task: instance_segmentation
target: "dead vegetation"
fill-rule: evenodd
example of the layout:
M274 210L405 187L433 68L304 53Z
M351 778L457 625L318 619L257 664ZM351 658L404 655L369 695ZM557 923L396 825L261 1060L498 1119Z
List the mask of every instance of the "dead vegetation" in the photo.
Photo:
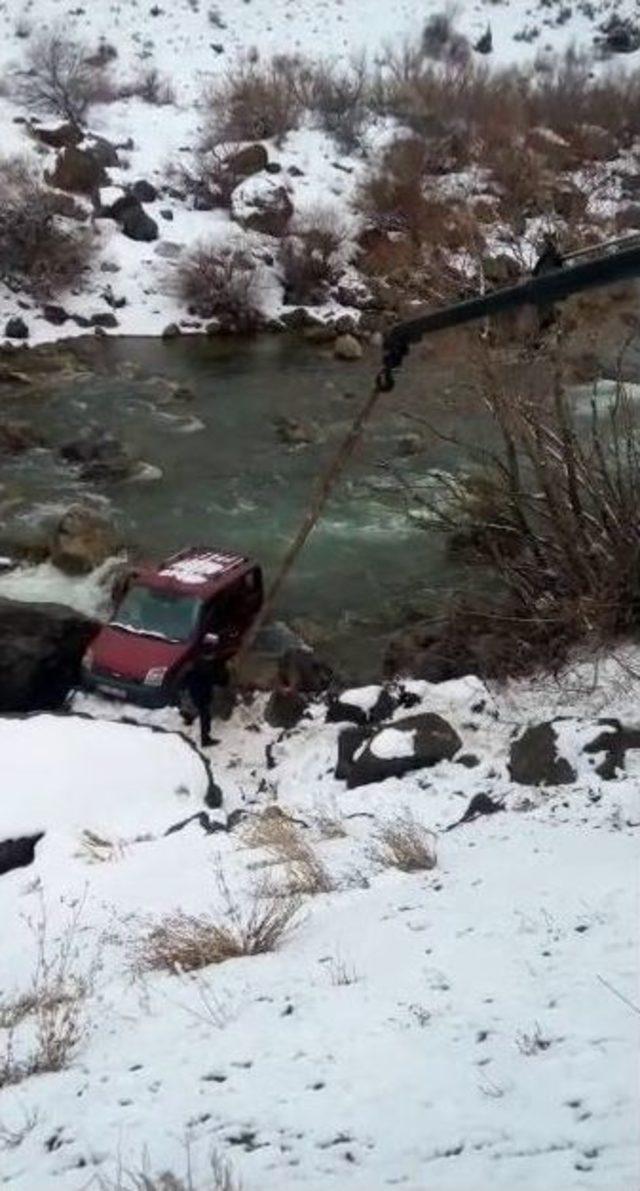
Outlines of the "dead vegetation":
M210 1159L210 1173L205 1183L194 1181L190 1162L187 1163L188 1168L185 1175L179 1176L170 1171L165 1171L154 1175L145 1170L134 1172L120 1171L114 1180L106 1179L101 1176L97 1185L104 1191L242 1191L243 1185L239 1177L234 1173L232 1164L215 1152Z
M483 675L500 677L543 667L557 672L572 647L587 641L595 649L636 630L640 621L640 447L637 412L621 381L609 397L596 389L590 401L571 398L563 386L558 363L548 392L529 397L514 392L495 375L487 378L484 399L495 422L501 446L492 450L459 443L469 461L469 477L446 483L442 500L431 504L431 524L441 529L469 566L480 566L488 581L489 594L452 600L438 631L437 648L442 660L456 672L461 665Z
M293 305L318 305L327 298L330 287L337 282L344 269L343 256L347 235L338 213L330 207L316 206L295 220L290 230L282 239L279 250L278 261L284 288L284 302Z
M135 968L140 972L165 971L176 974L197 970L243 956L252 956L275 951L299 924L301 902L298 896L276 896L267 889L255 889L245 908L234 899L222 874L218 871L217 884L224 904L220 914L191 915L180 911L170 914L151 926L147 933L134 947L133 960Z
M271 863L278 866L283 874L283 879L270 886L275 897L299 897L331 892L335 889L335 882L310 841L305 839L304 830L282 813L276 814L268 810L249 822L244 834L245 841L250 847L263 849L268 854Z
M376 833L369 851L370 859L377 865L383 868L395 868L406 873L432 870L436 865L437 859L434 835L417 822L408 810L403 814L383 825Z
M265 62L247 60L232 69L218 82L208 88L203 101L208 125L206 137L210 144L274 139L279 144L287 133L298 127L303 111L302 87L304 83L304 70L297 59L281 56Z
M0 278L10 285L18 285L38 297L55 296L79 281L89 264L93 242L87 233L74 227L72 231L57 213L58 197L41 182L35 166L25 159L15 157L0 159Z
M5 1035L0 1040L0 1087L14 1085L35 1074L63 1070L74 1056L86 1035L87 1028L84 1005L91 986L92 971L80 974L77 970L77 940L81 907L72 910L69 922L61 937L50 943L48 937L46 915L42 907L38 923L30 924L36 942L36 963L30 988L26 992L4 999L0 1004L0 1029ZM29 1028L29 1040L26 1046L17 1030L26 1024Z
M178 295L187 305L191 312L201 318L218 324L221 330L249 333L257 330L263 321L259 303L257 277L254 263L245 252L226 246L202 243L194 248L178 265L173 283Z
M25 56L25 66L17 76L18 92L22 101L35 111L53 114L77 126L82 125L89 107L105 89L107 61L102 57L91 56L88 47L68 37L62 28L57 28L29 40Z

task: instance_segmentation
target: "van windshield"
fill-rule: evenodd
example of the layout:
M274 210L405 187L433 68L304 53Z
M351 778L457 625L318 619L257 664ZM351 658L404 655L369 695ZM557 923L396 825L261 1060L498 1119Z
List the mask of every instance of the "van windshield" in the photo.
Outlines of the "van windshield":
M183 642L190 638L196 626L202 606L201 601L191 596L169 593L141 585L134 584L128 589L110 624L125 630L158 637L174 642Z

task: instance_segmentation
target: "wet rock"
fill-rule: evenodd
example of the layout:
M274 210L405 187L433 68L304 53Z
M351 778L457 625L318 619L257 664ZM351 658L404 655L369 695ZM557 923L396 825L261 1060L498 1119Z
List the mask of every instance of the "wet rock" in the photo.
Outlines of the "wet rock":
M95 622L64 606L52 604L34 604L1 599L0 604L0 713L52 710L61 706L69 691L79 684L82 655L100 627Z
M51 545L51 560L61 570L68 574L74 575L88 573L116 552L117 543L113 527L108 521L93 510L81 505L76 505L67 510L54 529Z
M50 184L58 189L72 193L92 195L97 193L100 187L108 184L108 178L104 165L96 155L90 150L70 147L63 150L58 156L54 170L48 177Z
M349 788L380 782L390 777L400 777L409 772L436 765L442 761L452 759L462 746L460 737L446 720L434 713L420 713L397 721L367 735L366 743L355 746L350 756L346 745L339 755L336 776L339 770L345 777Z
M308 703L307 699L296 690L277 690L272 693L265 708L264 717L267 724L274 728L289 730L296 726L304 716Z
M559 755L557 747L558 740L556 731L551 721L528 727L522 735L511 744L508 767L511 780L521 784L533 786L550 786L572 784L576 779L576 772L565 758Z
M130 452L116 437L98 427L89 426L78 438L63 445L60 451L61 457L70 463L77 464L81 467L81 478L87 480L117 480L126 479L132 472L135 462Z
M14 316L7 321L5 328L5 334L6 338L24 340L29 338L30 332L29 327L21 316Z
M158 195L157 189L150 183L146 180L142 179L135 182L131 188L131 192L140 203L152 203L157 199Z
M44 836L44 832L39 832L33 835L10 839L0 840L0 875L3 875L17 868L26 867L33 863L35 856L35 850L38 843Z
M402 435L397 441L397 452L400 457L410 457L419 454L424 448L424 440L421 434L414 432Z
M269 176L253 176L240 184L233 192L231 202L231 217L244 228L280 238L286 231L294 210L288 191L285 187L274 182Z
M310 648L287 648L278 661L278 673L280 684L299 692L310 693L320 693L328 688L333 678L333 674L329 666L322 662Z
M170 323L162 330L162 339L166 341L180 337L181 333L180 327L175 323Z
M35 447L43 445L43 439L36 430L25 421L20 419L5 419L0 422L0 451L13 455L21 454Z
M307 445L314 441L314 437L310 429L294 418L280 417L275 422L276 434L280 441L288 445Z
M31 136L40 143L52 148L59 149L75 147L83 140L84 132L72 123L64 123L54 127L32 125L29 129Z
M361 359L363 354L363 349L359 341L352 334L346 334L338 337L334 346L334 354L336 358L345 361L355 361Z

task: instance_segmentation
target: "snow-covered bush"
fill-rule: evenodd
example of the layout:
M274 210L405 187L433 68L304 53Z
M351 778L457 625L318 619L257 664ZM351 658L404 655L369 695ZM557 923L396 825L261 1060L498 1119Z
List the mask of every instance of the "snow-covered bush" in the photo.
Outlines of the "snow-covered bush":
M248 256L240 250L213 244L200 244L193 249L178 267L176 281L177 294L199 317L218 322L221 329L251 332L260 326L262 317L259 305L257 279L254 265Z
M54 114L76 125L82 124L88 108L104 86L105 70L103 65L96 65L86 46L67 37L61 28L42 34L29 42L25 58L25 69L18 74L18 89L20 97L25 104L35 110Z
M28 291L40 296L52 296L64 290L77 281L88 266L91 253L91 239L87 232L74 228L70 231L57 213L60 196L42 184L35 168L26 158L0 158L0 278L11 283L18 283Z

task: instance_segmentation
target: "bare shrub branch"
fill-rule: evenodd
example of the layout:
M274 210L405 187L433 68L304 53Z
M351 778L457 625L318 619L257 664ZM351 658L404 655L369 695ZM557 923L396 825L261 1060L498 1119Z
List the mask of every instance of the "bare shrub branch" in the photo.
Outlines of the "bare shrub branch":
M306 85L304 69L297 59L282 56L265 63L244 61L234 68L219 82L210 87L205 96L204 103L210 123L207 135L209 146L223 143L274 139L279 142L292 130L298 127L303 110L303 89Z
M254 331L261 325L262 317L258 301L255 267L249 257L240 250L214 245L200 244L179 264L174 284L180 298L202 319L217 320L222 330Z
M91 252L91 239L85 231L68 230L56 212L57 202L54 192L43 185L31 163L22 158L0 158L0 278L12 286L18 284L38 296L54 295L77 283L88 266Z
M291 230L281 241L278 258L284 287L284 301L288 304L317 305L327 299L329 287L337 282L344 269L342 254L347 238L346 231L336 211L329 207L317 206L296 219Z
M62 29L57 29L52 32L46 32L29 42L26 54L26 67L18 77L20 98L34 110L52 113L76 125L82 124L88 108L95 98L97 90L104 87L105 64L92 60L87 47L67 37Z

